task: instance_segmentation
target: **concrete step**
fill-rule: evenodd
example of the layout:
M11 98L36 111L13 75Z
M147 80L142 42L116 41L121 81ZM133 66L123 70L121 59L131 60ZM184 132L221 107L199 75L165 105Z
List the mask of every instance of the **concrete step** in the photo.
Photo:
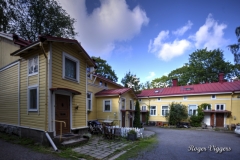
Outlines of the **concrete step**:
M88 139L86 138L77 138L79 139L75 139L67 140L61 143L61 145L66 146L74 146L78 144L83 144L88 142Z

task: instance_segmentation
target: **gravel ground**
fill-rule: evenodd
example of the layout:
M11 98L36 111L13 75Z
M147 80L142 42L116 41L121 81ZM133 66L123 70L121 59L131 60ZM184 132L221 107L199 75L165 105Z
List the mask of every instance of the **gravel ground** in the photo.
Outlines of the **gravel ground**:
M39 153L30 149L20 145L9 143L1 139L0 140L0 159L3 160L64 160L60 158L50 154Z
M133 159L142 160L162 160L160 159L169 160L177 160L175 159L184 160L191 159L198 160L202 159L231 160L240 160L240 136L233 133L228 133L213 131L203 131L184 129L185 130L169 129L154 127L148 127L145 129L156 132L156 134L158 141L157 145L149 151L144 151L140 153L138 157ZM221 149L225 150L220 153ZM209 147L210 145L215 147ZM200 153L197 152L200 151Z

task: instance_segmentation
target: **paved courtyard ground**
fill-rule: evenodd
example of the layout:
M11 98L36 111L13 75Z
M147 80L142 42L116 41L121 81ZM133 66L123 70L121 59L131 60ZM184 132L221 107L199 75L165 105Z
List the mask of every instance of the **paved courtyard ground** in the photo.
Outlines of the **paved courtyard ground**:
M162 160L160 159L167 160L186 160L190 159L199 160L207 159L226 160L240 160L240 136L232 132L226 132L203 130L181 129L174 129L154 127L146 127L147 130L154 131L156 134L158 141L157 145L152 149L148 151L144 151L139 153L138 157L131 159L142 160ZM198 153L199 149L202 151Z

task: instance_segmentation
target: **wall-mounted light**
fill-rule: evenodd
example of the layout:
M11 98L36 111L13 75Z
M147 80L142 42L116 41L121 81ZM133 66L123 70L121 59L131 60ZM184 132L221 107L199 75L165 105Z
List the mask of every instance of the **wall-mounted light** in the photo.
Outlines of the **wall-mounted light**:
M116 111L114 114L114 117L116 117Z
M236 117L234 115L233 119L236 120Z
M74 108L77 110L78 110L79 106L78 105Z

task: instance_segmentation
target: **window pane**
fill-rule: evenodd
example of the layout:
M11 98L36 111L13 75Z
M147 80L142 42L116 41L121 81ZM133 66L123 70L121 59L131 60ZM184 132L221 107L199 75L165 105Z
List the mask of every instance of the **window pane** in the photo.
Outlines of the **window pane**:
M217 105L217 110L219 110L219 105Z
M91 100L88 100L88 109L91 109Z
M165 115L164 110L162 110L162 115Z
M76 65L77 67L76 62L73 61L67 58L65 60L65 76L71 78L76 79Z
M224 108L223 104L222 106L221 104L221 110L225 109Z
M110 111L110 101L105 101L105 111Z
M162 106L162 109L168 109L168 106Z
M91 93L87 93L87 98L91 98Z
M37 109L37 89L31 89L30 92L30 109Z

